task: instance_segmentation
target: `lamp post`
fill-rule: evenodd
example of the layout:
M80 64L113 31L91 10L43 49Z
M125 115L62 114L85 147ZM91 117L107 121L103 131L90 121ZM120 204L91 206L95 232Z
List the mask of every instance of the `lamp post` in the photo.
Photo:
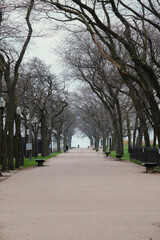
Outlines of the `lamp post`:
M1 157L2 171L4 167L4 160L3 162L4 158L3 153L2 154L3 144L3 136L4 138L3 133L3 118L5 105L5 101L4 101L3 97L0 97L0 103L1 117L1 134L2 132L1 137ZM0 171L0 176L2 176L2 174Z
M109 151L113 150L112 149L112 136L110 134L109 139Z
M18 106L16 110L17 114L20 115L21 115L21 110L19 106Z
M35 127L35 156L36 158L38 154L37 153L37 127L38 119L35 117L34 116L33 123Z
M31 162L32 158L32 130L31 119L30 112L28 116L27 115L27 119L29 122L29 130L28 143L26 145L26 150L28 150L29 155L29 159Z
M16 127L15 142L15 167L18 168L20 167L21 159L21 136L20 123L21 125L20 120L21 110L19 106L18 106L16 110L17 115L16 116Z

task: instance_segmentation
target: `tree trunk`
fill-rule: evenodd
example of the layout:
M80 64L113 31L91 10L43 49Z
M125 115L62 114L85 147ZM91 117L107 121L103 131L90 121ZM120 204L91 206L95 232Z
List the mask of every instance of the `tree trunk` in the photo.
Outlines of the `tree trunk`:
M60 133L57 133L56 137L57 143L57 152L61 152L60 141L61 140Z
M26 126L25 128L25 144L24 142L25 146L25 149L24 154L25 158L26 158L30 157L28 155L28 151L26 149L26 145L28 142L27 128Z
M0 110L0 166L2 163L2 139L3 135L2 124L2 115L1 117L2 112Z
M143 132L142 134L141 125L138 129L138 134L136 146L142 146Z
M44 156L48 156L49 154L49 145L51 137L49 130L48 132L48 127L46 123L46 116L43 116L43 112L42 110L41 121L41 135L42 145L41 154L44 158Z
M8 162L9 170L14 170L14 142L13 127L13 123L11 120L9 128L8 144L9 147L8 148L8 155L7 153L8 157Z
M15 168L19 168L20 167L21 155L20 139L21 136L19 135L21 135L20 130L20 115L19 117L16 113L15 115L16 128L15 141L15 145L14 143L15 147Z
M155 129L154 129L153 142L153 148L156 148L156 141L157 137Z
M105 152L107 148L106 143L106 136L103 136L103 152Z
M7 155L7 133L5 129L3 133L2 144L2 150L3 148L2 157L2 171L4 171L4 172L8 170L8 166Z
M92 147L94 145L93 142L93 137L90 137L90 146Z
M124 154L123 143L123 138L122 121L121 112L119 102L117 98L116 100L116 108L112 109L113 113L112 111L112 117L114 130L115 142L115 149L117 154L122 155Z
M67 136L64 134L63 142L64 150L66 149L66 146L70 144L68 143L67 145ZM71 147L70 145L69 147Z
M97 151L99 147L99 136L96 136L95 139L95 150Z
M146 124L147 117L145 113L145 111L141 98L139 98L139 97L132 82L128 80L129 79L125 77L127 76L122 75L123 78L125 82L129 89L129 94L131 98L135 109L138 117L140 121L141 129L141 130L144 134L145 144L146 147L150 147L150 140L149 136L147 122Z
M68 138L68 145L70 149L72 145L72 135L69 135Z
M21 149L20 154L20 166L23 166L24 164L24 143L22 139L22 137L20 134L20 145L19 149Z
M130 122L129 113L127 110L126 114L127 126L127 131L128 135L127 133L128 137L128 153L130 151L131 141L131 131Z
M138 126L138 117L136 114L135 125L134 123L133 137L133 146L136 146L136 137Z

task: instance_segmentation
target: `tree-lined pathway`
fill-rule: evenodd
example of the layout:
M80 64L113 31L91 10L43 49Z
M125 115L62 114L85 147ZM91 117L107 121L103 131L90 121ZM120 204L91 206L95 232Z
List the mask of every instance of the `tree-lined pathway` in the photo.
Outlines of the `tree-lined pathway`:
M101 154L89 149L73 149L68 153L59 155L55 158L48 161L44 167L38 167L31 169L18 172L0 183L0 240L101 240L160 240L160 193L159 184L160 174L146 174L144 168L127 161L117 161L107 158Z

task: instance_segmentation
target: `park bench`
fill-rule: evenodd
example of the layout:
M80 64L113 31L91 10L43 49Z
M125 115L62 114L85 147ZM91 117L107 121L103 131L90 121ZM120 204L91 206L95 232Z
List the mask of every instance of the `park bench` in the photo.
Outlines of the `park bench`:
M111 152L105 152L105 154L107 157L110 153Z
M149 173L153 173L154 171L154 167L155 167L159 164L156 162L142 162L142 166L146 167L146 172Z
M38 166L43 166L43 164L45 161L45 159L37 159L35 160L38 164Z
M117 153L116 158L119 158L117 159L121 160L122 155L118 154Z

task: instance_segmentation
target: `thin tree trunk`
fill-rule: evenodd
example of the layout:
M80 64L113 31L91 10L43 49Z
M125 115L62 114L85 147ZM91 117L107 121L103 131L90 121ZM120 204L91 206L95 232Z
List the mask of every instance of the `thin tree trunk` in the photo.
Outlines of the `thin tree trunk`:
M5 129L3 133L2 144L3 153L2 156L2 171L4 171L4 172L8 170L8 166L7 155L7 133Z
M58 132L56 136L57 142L57 152L61 152L60 143L60 138L61 140L60 135Z
M156 130L154 129L153 142L153 148L156 148L156 138L157 140Z
M138 129L138 134L137 141L136 145L138 146L142 146L143 132L142 134L141 125Z
M103 152L105 152L107 148L106 143L106 136L103 136Z
M134 123L133 137L133 146L137 145L136 144L136 137L138 126L138 117L136 114L135 125Z
M20 133L21 135L20 130L20 118L16 113L15 115L16 128L15 141L15 145L14 143L15 149L15 167L18 168L20 167L21 151L20 144Z
M131 131L130 122L129 113L127 110L126 115L127 125L127 129L128 135L127 133L128 137L128 152L129 152L131 144Z

